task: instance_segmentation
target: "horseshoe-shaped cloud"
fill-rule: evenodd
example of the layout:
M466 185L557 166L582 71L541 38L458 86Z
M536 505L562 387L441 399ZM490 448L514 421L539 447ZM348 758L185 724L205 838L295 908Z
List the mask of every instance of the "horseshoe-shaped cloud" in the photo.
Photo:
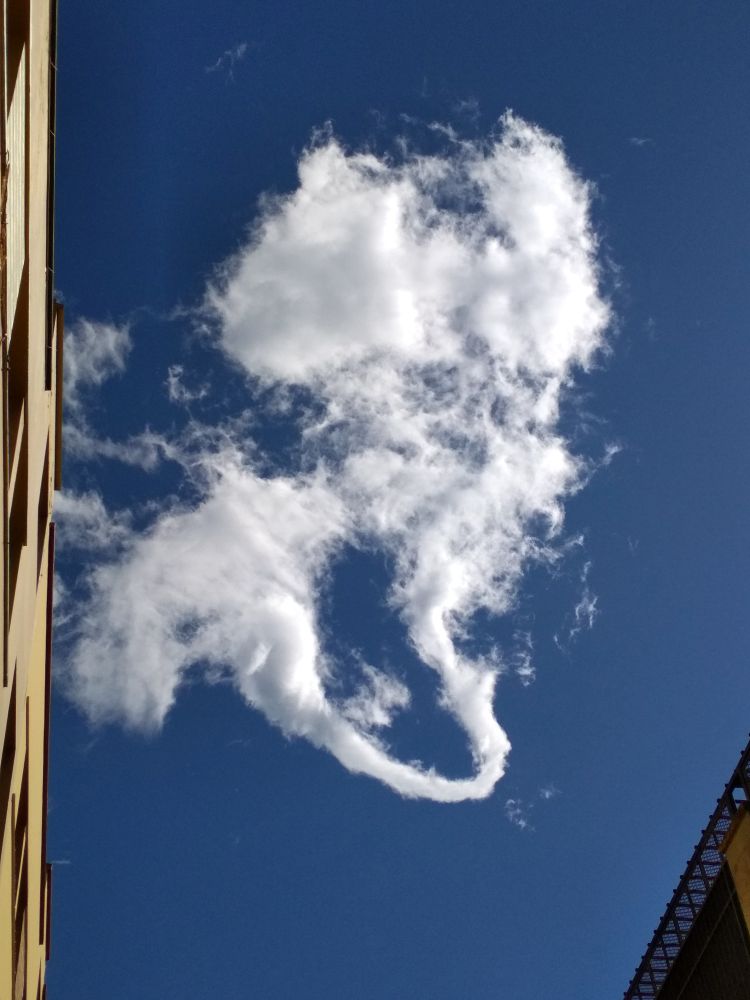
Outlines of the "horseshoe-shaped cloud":
M563 520L563 501L581 486L584 468L559 428L560 400L603 343L610 312L599 290L598 248L589 217L591 189L570 167L560 141L509 113L493 136L481 142L452 141L439 156L405 152L396 160L347 150L330 132L319 136L300 158L298 188L284 197L266 198L244 246L216 270L201 310L222 351L248 374L248 384L313 399L299 423L301 459L298 471L261 469L234 445L206 448L199 458L206 475L202 498L193 506L162 511L148 531L131 537L117 557L94 568L69 661L72 694L92 719L159 727L188 668L196 664L226 671L243 697L283 730L329 751L349 770L373 776L403 795L449 802L488 796L503 773L510 745L492 706L502 657L471 657L464 641L478 610L500 616L512 610L527 564L548 552ZM320 596L335 560L347 545L386 553L393 568L388 607L404 622L412 648L434 674L439 701L465 732L475 768L463 780L445 777L423 764L398 760L385 739L394 714L409 710L409 690L385 670L366 666L357 693L338 699L329 679L345 668L325 647Z

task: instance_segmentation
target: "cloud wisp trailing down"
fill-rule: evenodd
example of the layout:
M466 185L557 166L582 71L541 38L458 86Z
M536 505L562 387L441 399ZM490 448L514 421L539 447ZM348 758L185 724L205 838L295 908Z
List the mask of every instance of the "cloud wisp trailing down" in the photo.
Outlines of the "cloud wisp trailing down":
M583 566L580 575L580 595L567 622L567 626L554 635L554 641L558 648L563 652L567 651L571 644L577 640L581 633L592 629L600 613L598 605L598 598L591 588L589 578L593 564L588 560Z
M125 371L132 343L128 326L79 318L66 332L64 363L65 402L67 409L77 416L81 413L84 404L83 395L87 389L100 386L108 379Z
M55 507L58 535L62 546L90 551L111 551L130 538L131 519L126 512L112 517L107 511L101 496L95 492L73 493L66 490L58 494L55 501Z
M233 79L234 70L237 64L243 60L247 53L248 47L247 42L241 42L224 51L215 62L205 67L206 74L217 73L224 73L229 80Z
M147 429L125 441L114 441L102 435L91 423L89 412L91 403L105 382L125 373L133 344L129 325L80 318L66 330L64 358L65 416L63 431L66 454L78 460L111 459L152 471L163 458L171 456L172 448L164 437ZM61 500L60 509L65 509L65 517L72 513L69 498Z
M528 564L553 559L566 499L582 485L586 470L559 428L559 408L577 370L586 369L602 344L610 313L600 293L596 241L589 219L591 189L572 169L558 140L509 114L496 135L483 142L448 141L442 155L403 154L397 161L347 149L329 133L321 134L300 158L297 190L266 201L245 246L218 268L206 291L201 316L223 353L247 375L248 399L303 396L309 403L297 411L298 461L292 469L258 464L248 442L217 435L190 459L202 482L200 502L163 510L146 533L133 534L118 557L95 566L69 661L72 694L92 719L154 729L163 722L188 667L224 672L244 698L289 735L301 736L333 754L348 770L373 776L405 796L451 801L488 796L503 773L510 744L493 711L498 673L513 666L502 653L472 655L472 623L478 612L500 616L512 611ZM346 547L385 553L393 570L388 607L405 624L412 647L434 678L437 701L465 732L474 771L464 778L446 777L427 764L399 760L388 745L388 727L411 707L407 687L384 669L360 664L361 686L353 696L338 697L335 679L346 667L326 648L322 601L336 559Z

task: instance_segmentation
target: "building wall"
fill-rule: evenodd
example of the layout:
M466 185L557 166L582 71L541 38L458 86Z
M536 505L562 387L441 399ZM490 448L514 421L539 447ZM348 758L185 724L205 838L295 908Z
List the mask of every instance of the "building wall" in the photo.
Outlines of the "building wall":
M750 996L750 747L748 743L721 794L683 874L625 993L625 1000L747 1000Z
M727 861L748 932L750 935L750 810L747 803L743 803L740 807L723 845L722 849Z
M52 495L60 480L58 383L61 373L62 309L52 303L52 220L54 161L54 41L56 13L49 0L0 0L2 66L0 103L2 186L2 223L0 231L0 319L2 323L2 490L3 576L0 584L3 621L1 650L0 735L2 758L0 777L0 998L44 998L44 967L49 948L50 869L46 860L46 806L50 679L50 647L54 530L50 523Z
M750 939L730 871L725 864L716 880L658 995L658 1000L741 1000L750 996Z

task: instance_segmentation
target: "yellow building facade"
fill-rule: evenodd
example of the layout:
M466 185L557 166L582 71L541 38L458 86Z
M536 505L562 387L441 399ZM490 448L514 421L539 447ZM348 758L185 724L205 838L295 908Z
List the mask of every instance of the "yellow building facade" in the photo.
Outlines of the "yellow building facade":
M625 1000L747 1000L750 996L750 746L748 742L712 813L625 995Z
M721 847L722 852L727 862L750 941L750 811L747 801L741 803Z
M54 139L56 9L51 0L2 0L1 148L0 315L2 326L2 445L3 453L2 516L3 548L0 725L0 999L41 1000L46 996L44 973L50 938L51 870L46 858L46 830L54 525L50 521L52 495L60 480L60 446L62 310L53 300Z

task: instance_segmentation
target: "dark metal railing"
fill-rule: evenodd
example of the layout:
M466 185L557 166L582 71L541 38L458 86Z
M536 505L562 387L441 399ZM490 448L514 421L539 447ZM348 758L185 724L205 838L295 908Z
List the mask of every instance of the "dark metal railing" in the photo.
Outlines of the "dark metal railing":
M748 744L723 792L694 852L630 984L624 995L624 1000L656 1000L677 956L725 862L720 849L740 802L750 800L750 744Z

